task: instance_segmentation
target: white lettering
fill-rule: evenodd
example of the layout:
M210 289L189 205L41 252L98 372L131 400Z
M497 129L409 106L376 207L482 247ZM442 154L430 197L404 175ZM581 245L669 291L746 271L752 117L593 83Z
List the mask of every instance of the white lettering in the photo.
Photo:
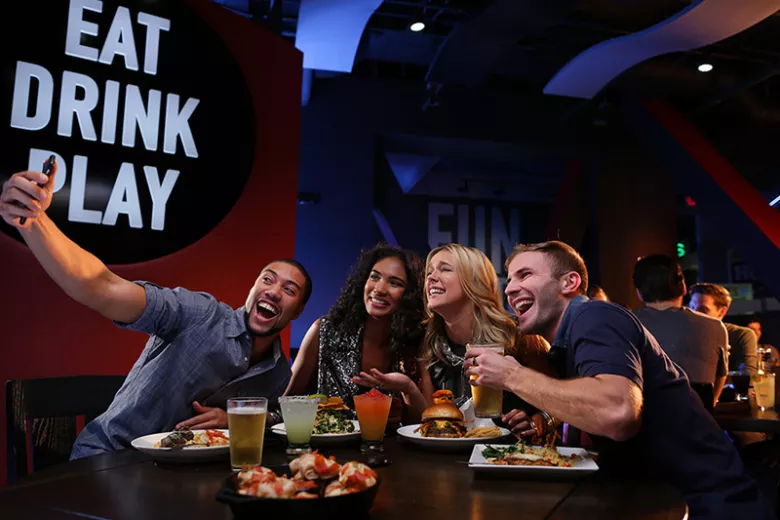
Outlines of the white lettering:
M105 211L105 215L102 221L103 225L115 226L119 213L128 215L130 227L135 228L142 228L143 226L139 197L136 183L134 167L131 163L122 163L108 203Z
M50 73L43 67L18 60L15 75L11 119L11 127L21 129L33 131L43 129L50 121L52 107L53 85L53 79ZM28 116L29 101L32 78L36 78L38 82L38 93L33 116Z
M453 215L453 204L430 203L428 213L428 245L432 249L440 245L452 242L452 232L440 231L440 217Z
M117 81L108 80L106 83L106 88L103 107L103 117L101 135L101 142L109 144L114 144L115 142L117 121L118 103L120 85Z
M177 146L177 137L181 137L183 148L187 156L193 158L197 158L198 154L189 124L189 119L200 101L194 98L189 98L179 113L179 96L175 94L168 94L166 97L166 114L164 134L164 152L170 154L175 154Z
M160 31L170 31L170 20L145 13L139 11L138 18L138 23L147 27L144 61L144 72L148 74L155 75L157 71L159 50Z
M165 214L167 202L174 186L179 176L180 172L176 170L168 170L161 185L159 179L157 168L150 166L144 166L144 171L152 201L152 214L151 229L156 230L163 230L165 223Z
M74 114L78 119L79 125L83 139L90 141L96 141L97 137L91 116L91 112L97 105L100 95L96 82L86 75L68 71L64 71L63 76L60 101L58 128L57 132L59 136L71 137ZM76 94L77 86L84 91L84 99L77 99ZM74 176L75 174L75 162L74 164Z
M62 157L62 156L53 151L34 148L31 148L29 152L28 165L28 170L37 171L41 171L43 163L52 155L55 156L57 163L57 171L53 192L56 193L64 186L67 178L67 164Z
M86 181L87 157L76 155L73 162L72 178L70 188L70 194L68 216L68 220L74 222L97 224L101 223L102 214L101 211L84 209Z
M136 125L140 131L146 149L150 151L156 151L158 142L160 113L161 109L161 91L150 89L149 93L148 110L144 108L144 103L138 86L128 84L125 95L125 107L122 138L122 145L128 147L135 147Z
M81 35L84 34L92 36L98 36L98 25L84 20L82 16L84 9L99 13L102 13L102 2L98 0L71 0L68 13L65 54L69 56L85 59L91 61L97 61L98 57L98 50L81 44Z
M130 15L130 11L126 7L120 6L117 10L108 33L98 60L102 63L111 65L116 55L124 56L125 66L128 70L138 71L138 60L136 52L135 43Z

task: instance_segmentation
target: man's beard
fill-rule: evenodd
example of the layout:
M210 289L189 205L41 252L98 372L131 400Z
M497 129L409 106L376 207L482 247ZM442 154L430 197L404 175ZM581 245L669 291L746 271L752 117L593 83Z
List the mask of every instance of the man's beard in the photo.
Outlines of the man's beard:
M280 333L284 328L284 327L278 328L280 327L274 327L266 331L261 333L257 333L253 331L250 329L248 329L251 336L260 337L267 337L275 335Z
M281 332L285 328L284 326L280 327L276 326L262 333L258 333L252 330L249 323L250 313L247 311L244 316L245 320L245 325L250 336L259 337L267 337L272 336Z

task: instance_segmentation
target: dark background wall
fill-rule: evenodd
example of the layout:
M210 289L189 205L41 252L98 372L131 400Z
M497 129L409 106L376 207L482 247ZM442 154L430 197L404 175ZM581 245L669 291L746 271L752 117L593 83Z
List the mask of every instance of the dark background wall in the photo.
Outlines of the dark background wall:
M294 325L291 342L296 347L312 322L326 313L337 297L351 265L356 261L361 250L384 238L373 217L375 180L386 169L381 144L383 137L392 134L407 134L412 142L417 136L422 148L429 137L482 141L516 142L541 141L541 133L547 130L540 123L538 112L527 99L506 95L475 95L466 90L455 90L442 100L442 107L426 112L420 109L427 96L422 86L401 81L374 81L368 78L344 76L315 83L310 103L303 109L302 120L299 191L318 193L321 197L319 204L299 205L296 239L296 257L310 269L316 285L315 293L304 313ZM411 226L427 229L426 214L415 220L395 221L394 233L399 237L409 236ZM415 248L423 255L428 252L417 245L399 239L401 246ZM489 155L479 158L485 165L493 161ZM442 193L448 188L442 184Z
M593 283L601 283L621 303L636 304L629 273L637 256L657 252L673 253L676 239L675 216L675 188L673 178L619 126L605 129L562 124L568 112L558 99L452 87L442 94L435 109L421 110L427 95L420 83L345 76L316 81L308 105L303 108L299 181L299 191L319 194L319 204L299 205L295 256L310 268L316 287L312 300L292 329L291 346L297 347L311 323L326 312L337 298L348 272L361 250L384 238L374 219L373 210L380 207L401 246L412 248L424 257L430 246L419 238L426 236L428 224L427 203L434 200L456 201L454 187L462 185L460 170L494 172L499 169L511 172L518 179L502 193L466 203L514 206L525 211L520 241L535 241L559 237L581 248L592 270ZM438 176L422 193L403 194L391 175L385 154L388 148L442 158L454 173ZM573 214L577 229L547 229L557 197L561 197L568 162L584 154L574 192L555 210L563 221Z

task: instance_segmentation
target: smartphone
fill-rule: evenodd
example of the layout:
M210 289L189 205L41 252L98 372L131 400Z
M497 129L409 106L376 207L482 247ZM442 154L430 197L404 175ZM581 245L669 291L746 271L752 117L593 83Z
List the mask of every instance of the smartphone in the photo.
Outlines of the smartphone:
M45 175L49 176L52 172L56 162L56 157L52 154L44 163L41 172ZM22 216L20 219L20 224L24 224L28 218ZM42 187L45 185L41 184L40 186Z

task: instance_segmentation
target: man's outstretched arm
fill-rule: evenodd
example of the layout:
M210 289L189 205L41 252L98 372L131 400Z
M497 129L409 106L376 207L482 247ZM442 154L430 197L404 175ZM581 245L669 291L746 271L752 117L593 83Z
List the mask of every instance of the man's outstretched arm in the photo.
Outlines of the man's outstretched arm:
M51 204L55 174L48 177L38 172L26 171L15 174L4 183L0 200L0 215L9 224L17 228L38 261L54 281L72 298L111 319L123 323L132 323L140 317L146 305L146 296L143 287L124 279L112 272L96 257L80 247L64 235L45 212ZM28 217L24 224L20 224L21 217Z

